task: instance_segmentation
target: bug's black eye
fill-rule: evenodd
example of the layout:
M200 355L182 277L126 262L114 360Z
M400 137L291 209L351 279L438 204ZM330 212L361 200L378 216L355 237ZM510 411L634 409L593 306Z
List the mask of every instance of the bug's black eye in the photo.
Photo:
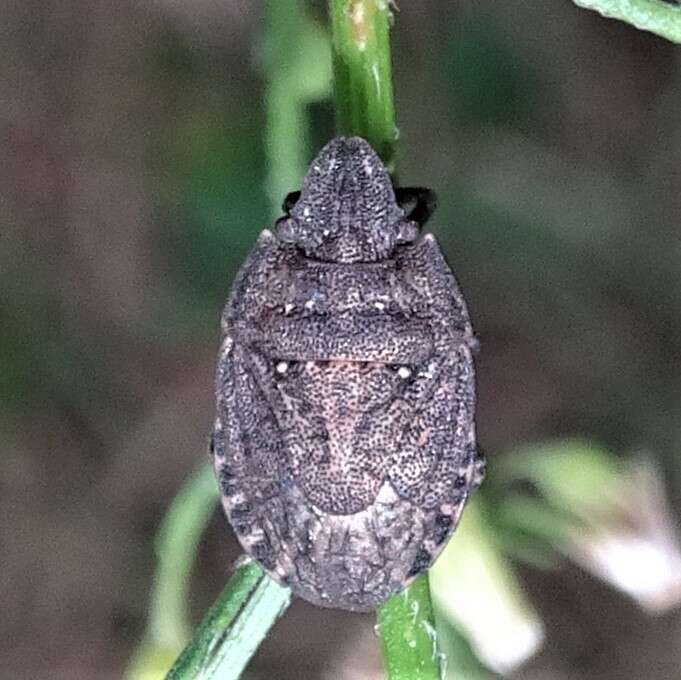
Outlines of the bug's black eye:
M288 194L285 198L282 205L282 209L285 214L289 215L290 211L298 201L300 199L301 191L296 191Z
M395 190L396 199L401 208L405 211L405 217L421 226L425 224L434 212L436 207L436 195L432 190L420 187L400 187Z

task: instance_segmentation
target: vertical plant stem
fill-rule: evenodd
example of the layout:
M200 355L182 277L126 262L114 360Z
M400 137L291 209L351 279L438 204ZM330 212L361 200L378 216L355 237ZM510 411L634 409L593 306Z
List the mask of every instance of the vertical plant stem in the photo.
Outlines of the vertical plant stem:
M330 0L329 13L331 17L334 79L334 97L337 131L341 134L362 136L369 141L379 154L392 174L395 170L395 147L398 135L395 123L389 30L391 21L389 2L385 0ZM378 629L382 644L385 668L390 680L438 680L441 676L442 655L437 651L437 636L427 574L423 574L407 589L389 600L378 610Z
M385 669L390 680L439 680L441 676L441 665L443 657L438 648L434 614L430 595L428 574L422 574L408 589L393 597L378 610L378 630L382 645Z
M388 0L330 0L330 13L332 28L333 65L337 132L341 134L362 136L375 148L390 171L394 171L395 155L395 144L398 136L395 121L389 29L391 20Z

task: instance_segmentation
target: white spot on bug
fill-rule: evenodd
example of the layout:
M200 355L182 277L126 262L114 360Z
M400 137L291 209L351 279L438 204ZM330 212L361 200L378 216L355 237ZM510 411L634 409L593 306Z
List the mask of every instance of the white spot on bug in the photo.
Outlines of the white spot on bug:
M392 505L399 501L399 498L392 485L389 481L385 481L382 485L376 498L376 503L384 504L388 505Z
M288 303L284 305L284 314L288 315L295 307L295 305L291 303Z
M245 566L254 562L253 557L248 554L242 554L234 563L234 568L237 569L243 566Z
M328 237L330 234L330 230L328 229L324 229L323 232L322 232L325 237Z
M233 346L233 340L230 336L226 336L223 342L222 349L222 356L229 356L232 350Z
M437 367L437 363L430 363L425 371L420 371L418 375L421 377L428 379L432 379L434 372Z
M307 310L311 310L313 309L315 305L315 301L312 299L310 299L306 301L304 306Z
M371 177L373 173L373 168L368 158L364 158L363 161L363 166L365 173L368 177Z
M283 579L287 578L290 572L285 571L287 570L280 564L278 562L275 568L275 572L279 579Z
M288 362L284 361L279 361L281 362L278 362L275 368L276 372L282 375L286 373L289 367L289 366Z
M262 541L264 537L264 533L262 529L258 528L247 534L238 538L243 546L247 550L256 544Z
M315 365L315 362L313 361L307 361L305 365L306 369L309 370L313 369Z
M225 506L229 509L236 505L244 502L247 500L243 492L239 492L231 496L223 496L223 502Z
M398 375L401 379L405 380L409 378L412 374L412 370L409 367L405 366L401 366L398 370Z
M384 311L386 307L385 303L384 303L380 301L374 303L374 307L379 311Z
M305 207L303 211L303 216L308 217L310 214L310 209L309 207Z

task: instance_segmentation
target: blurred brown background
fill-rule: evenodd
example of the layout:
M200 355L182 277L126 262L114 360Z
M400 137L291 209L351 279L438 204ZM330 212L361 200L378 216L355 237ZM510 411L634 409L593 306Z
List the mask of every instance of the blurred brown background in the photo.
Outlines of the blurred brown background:
M233 274L271 213L265 193L263 4L241 0L0 1L0 442L0 678L119 678L143 631L154 562L153 536L165 509L186 476L203 458L213 410L212 379L220 312ZM402 182L436 188L441 204L432 224L466 292L483 348L479 361L479 437L492 458L518 443L565 435L586 436L625 454L642 448L659 457L676 510L680 510L681 245L681 51L669 42L579 9L567 0L499 2L494 0L401 1L393 34ZM540 654L512 677L518 679L681 679L681 616L676 612L654 619L580 570L567 565L558 572L521 571L532 600L545 619L548 643ZM298 679L358 677L380 666L371 617L323 611L296 601L250 666L255 677ZM191 609L197 619L222 587L239 551L226 523L217 511L198 555ZM309 111L315 147L333 134L331 106L320 104ZM311 15L323 18L323 2L310 2Z

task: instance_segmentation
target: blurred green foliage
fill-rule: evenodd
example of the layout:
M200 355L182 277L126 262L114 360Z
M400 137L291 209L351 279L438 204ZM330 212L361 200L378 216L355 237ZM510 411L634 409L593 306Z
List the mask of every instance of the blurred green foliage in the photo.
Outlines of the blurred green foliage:
M251 247L258 228L268 224L270 212L262 179L265 171L265 154L261 132L264 124L263 112L245 107L239 110L228 99L228 92L216 93L215 101L209 101L200 119L191 118L169 132L165 145L167 178L162 196L169 226L160 236L159 254L171 254L174 259L169 263L175 275L171 312L178 315L173 326L190 330L200 327L209 327L209 323L226 294L228 281Z
M452 116L462 124L479 126L498 125L525 128L533 125L537 111L537 102L543 93L540 82L518 59L516 50L509 42L509 38L502 26L481 18L474 18L467 21L450 24L443 67L447 75L447 102Z

